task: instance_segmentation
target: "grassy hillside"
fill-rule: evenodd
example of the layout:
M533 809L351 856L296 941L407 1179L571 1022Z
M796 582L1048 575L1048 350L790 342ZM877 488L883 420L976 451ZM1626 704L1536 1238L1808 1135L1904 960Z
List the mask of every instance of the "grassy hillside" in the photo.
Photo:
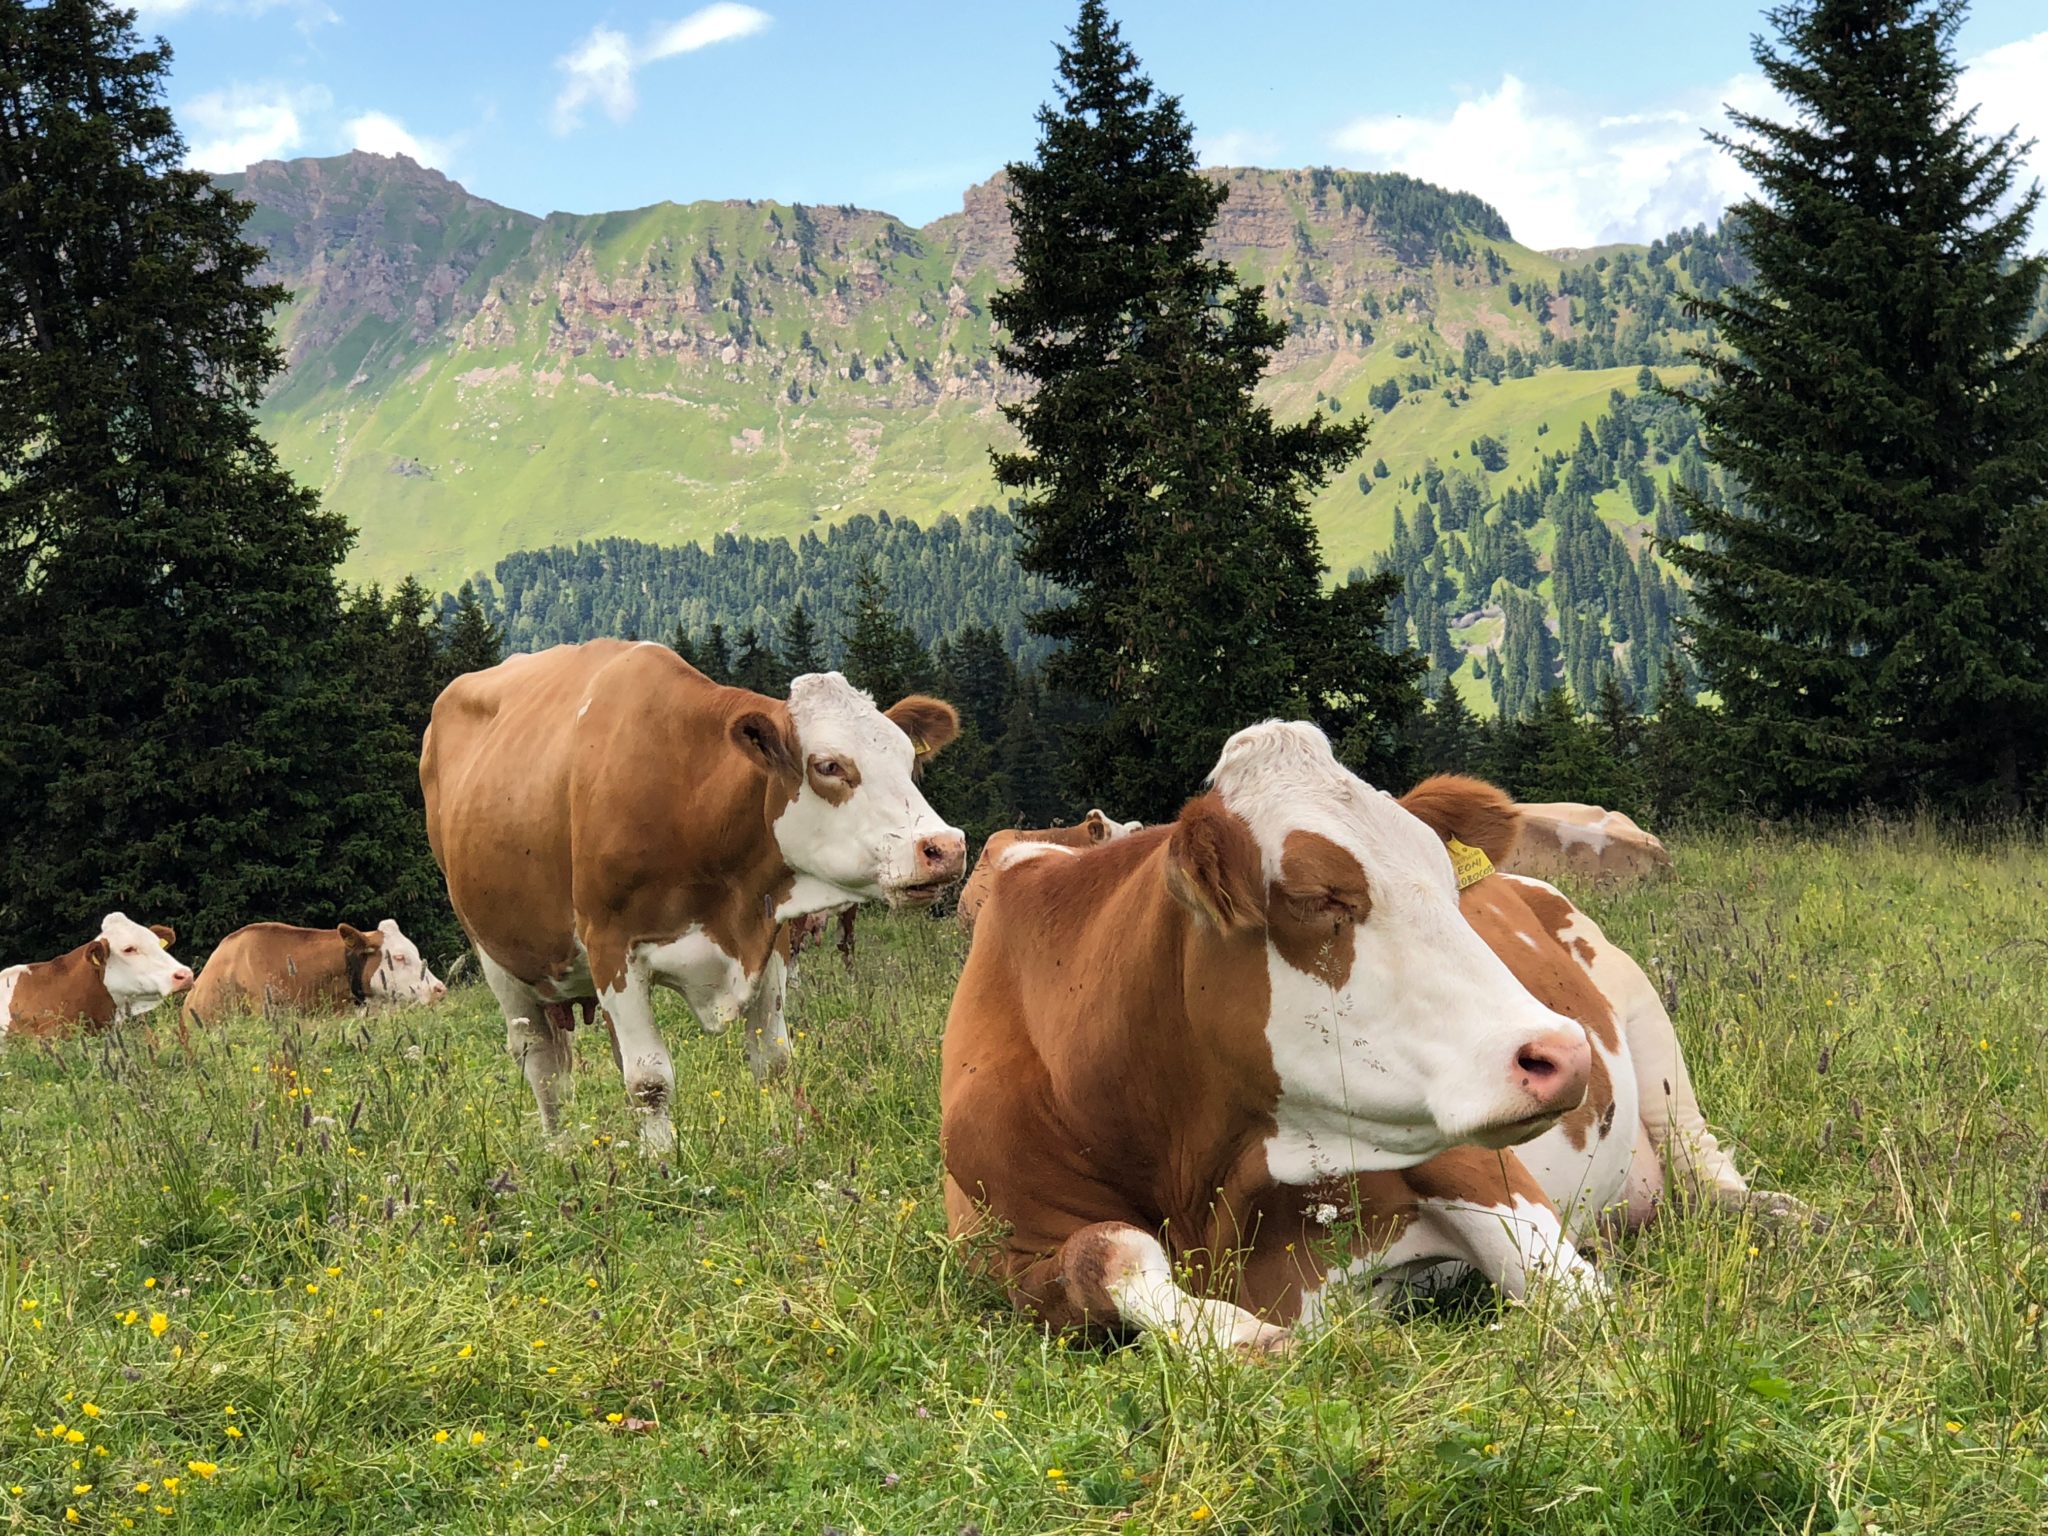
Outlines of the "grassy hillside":
M994 368L987 299L1004 278L1010 238L1001 180L967 190L961 212L916 230L883 213L763 202L667 204L608 215L536 217L495 206L409 161L354 155L258 166L226 182L257 206L250 228L297 297L279 324L292 366L265 415L287 463L362 530L352 570L388 582L410 571L446 587L518 550L613 534L671 543L728 531L780 536L882 509L921 520L996 501L987 449L1010 440L996 408L1016 387ZM1267 388L1282 409L1367 412L1366 390L1391 379L1411 392L1377 427L1365 457L1315 507L1338 572L1387 548L1392 505L1357 495L1354 473L1379 457L1403 480L1485 430L1533 463L1538 422L1569 435L1642 362L1670 365L1689 336L1670 298L1695 282L1694 247L1604 249L1577 265L1518 245L1487 204L1398 176L1234 170L1215 244L1288 322L1292 336ZM1648 280L1625 292L1613 278L1614 262L1635 262Z
M1467 1297L1408 1318L1340 1306L1332 1331L1284 1361L1192 1361L1156 1338L1127 1348L1048 1341L1009 1312L943 1239L936 1150L937 1044L962 945L949 925L874 919L852 978L829 955L809 959L792 998L795 1082L757 1092L731 1038L703 1038L673 1000L662 1005L678 1068L676 1162L642 1163L602 1034L582 1040L566 1150L545 1147L486 995L462 990L442 1009L357 1025L287 1019L206 1036L191 1061L141 1027L95 1043L0 1053L0 1520L19 1528L261 1533L313 1530L840 1532L1537 1532L1746 1536L1760 1530L2006 1536L2036 1529L2048 1496L2044 1061L2035 956L2048 939L2034 842L1955 848L1918 835L1872 833L1820 841L1674 841L1677 884L1591 903L1610 931L1668 978L1701 1099L1761 1182L1799 1194L1833 1219L1820 1236L1772 1232L1730 1215L1677 1213L1601 1254L1613 1297L1572 1315Z

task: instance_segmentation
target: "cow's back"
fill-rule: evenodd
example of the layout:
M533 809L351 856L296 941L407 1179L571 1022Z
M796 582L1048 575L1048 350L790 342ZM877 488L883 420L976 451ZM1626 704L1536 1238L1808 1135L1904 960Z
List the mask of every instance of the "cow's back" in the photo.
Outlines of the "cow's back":
M304 1012L341 1010L355 1002L349 983L345 950L338 930L306 928L277 923L247 924L226 937L209 957L182 1006L184 1021L214 1023L230 1012L278 1006Z
M1662 842L1623 813L1581 803L1523 803L1516 807L1522 831L1513 853L1501 866L1506 872L1547 880L1565 877L1611 884L1663 877L1671 871L1671 859Z
M990 895L997 875L1013 855L1012 851L1022 844L1038 844L1076 851L1094 846L1101 840L1084 824L1040 830L1005 829L995 832L987 839L959 898L956 917L961 928L971 934Z
M115 1002L86 955L90 946L82 946L60 957L47 961L17 965L0 974L0 1017L5 1021L0 1033L15 1039L62 1037L81 1024L92 1030L110 1028L116 1016Z

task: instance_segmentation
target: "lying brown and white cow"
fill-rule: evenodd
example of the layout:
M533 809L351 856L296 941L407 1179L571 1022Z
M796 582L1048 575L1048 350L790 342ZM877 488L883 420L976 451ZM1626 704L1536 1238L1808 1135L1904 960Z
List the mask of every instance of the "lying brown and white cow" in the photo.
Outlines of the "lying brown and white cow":
M1521 832L1506 870L1545 880L1568 877L1608 884L1630 883L1669 875L1673 863L1663 844L1623 813L1584 803L1561 802L1523 804L1518 807Z
M336 1012L438 1002L447 990L394 919L386 919L368 933L344 923L330 929L302 928L279 923L250 924L228 935L208 958L182 1007L183 1024L214 1022L235 1009L283 1007L300 1012Z
M1089 848L1139 830L1142 825L1139 821L1117 822L1097 808L1073 826L1036 830L999 829L986 842L962 890L955 917L963 930L971 934L997 870L1018 855L1017 849L1057 848L1071 852Z
M745 1054L757 1077L767 1077L790 1053L783 1012L789 919L869 898L904 907L928 904L961 878L965 839L929 807L912 779L915 757L943 748L958 732L951 705L911 695L884 713L837 673L801 675L786 702L712 683L664 646L606 640L519 656L454 681L437 700L420 763L431 845L508 1025L507 1050L522 1063L547 1130L557 1128L557 1097L570 1065L567 1003L597 999L609 1024L630 1100L643 1115L643 1148L659 1154L672 1146L673 1065L654 1024L650 986L679 990L708 1032L745 1015Z
M1649 985L1550 888L1492 874L1482 850L1504 857L1512 843L1513 807L1490 787L1434 780L1400 803L1349 775L1313 726L1267 723L1232 737L1205 793L1173 822L1068 858L1031 857L998 873L950 1014L942 1061L942 1135L950 1229L1001 1234L987 1262L1049 1327L1125 1322L1205 1345L1275 1346L1321 1317L1323 1287L1353 1275L1388 1282L1453 1263L1475 1266L1513 1297L1546 1277L1577 1293L1600 1284L1572 1242L1602 1210L1651 1198L1655 1160L1639 1161L1640 1141L1663 1141L1680 1165L1716 1188L1743 1187L1699 1120L1668 1023ZM1472 844L1456 850L1472 882L1461 891L1443 833Z
M193 973L168 952L176 933L165 925L145 927L116 911L104 917L98 937L56 959L0 969L0 1039L63 1036L80 1027L92 1033L151 1011L166 998L193 985Z

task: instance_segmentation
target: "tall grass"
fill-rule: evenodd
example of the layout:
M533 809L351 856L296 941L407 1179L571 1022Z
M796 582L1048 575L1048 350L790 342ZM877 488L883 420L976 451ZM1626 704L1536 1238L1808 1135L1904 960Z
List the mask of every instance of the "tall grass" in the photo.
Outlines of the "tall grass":
M1150 1341L1127 1347L1050 1341L1012 1315L944 1241L935 1156L937 1049L962 943L939 922L866 920L857 972L812 954L791 999L798 1053L793 1082L757 1091L731 1038L702 1038L678 1005L663 1010L678 1061L677 1158L643 1163L603 1036L580 1039L571 1149L545 1146L487 994L379 1021L245 1021L203 1038L189 1059L146 1031L0 1055L0 1524L25 1529L321 1530L871 1532L1055 1531L2034 1532L2048 1507L2042 1226L2048 1215L2040 971L2048 940L2041 848L1876 829L1835 839L1684 842L1676 885L1584 900L1669 989L1707 1111L1763 1185L1795 1191L1833 1219L1822 1234L1780 1234L1728 1213L1676 1212L1603 1256L1613 1300L1571 1313L1503 1308L1481 1292L1393 1316L1346 1302L1331 1331L1285 1361L1194 1360Z

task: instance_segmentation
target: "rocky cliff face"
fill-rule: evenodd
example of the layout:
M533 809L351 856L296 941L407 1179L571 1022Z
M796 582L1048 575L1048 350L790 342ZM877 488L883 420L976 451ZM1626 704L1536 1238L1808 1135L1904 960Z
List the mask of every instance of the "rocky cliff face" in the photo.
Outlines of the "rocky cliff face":
M796 403L842 388L884 407L996 399L1016 392L995 367L987 297L1012 275L1013 236L1002 175L967 189L961 210L918 231L868 209L762 203L666 204L628 214L542 219L494 204L408 159L356 153L330 159L263 163L225 182L257 206L250 231L271 250L271 271L297 294L282 328L291 368L282 396L360 388L429 345L447 345L497 367L513 361L544 375L580 359L644 365L660 377L612 379L614 389L661 388L694 374L765 385ZM1460 266L1426 243L1388 232L1386 216L1351 195L1358 178L1306 171L1212 171L1229 188L1212 249L1266 289L1291 331L1281 365L1369 343L1371 321L1390 307L1426 314L1439 287L1460 282Z

